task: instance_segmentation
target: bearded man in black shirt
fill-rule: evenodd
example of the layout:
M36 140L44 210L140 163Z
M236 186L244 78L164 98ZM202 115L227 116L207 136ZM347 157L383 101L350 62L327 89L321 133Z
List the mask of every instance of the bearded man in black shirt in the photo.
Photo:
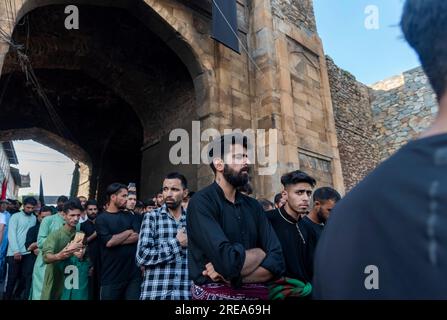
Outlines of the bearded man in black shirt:
M248 145L247 138L239 134L224 135L213 142L209 153L212 169L215 174L215 181L209 186L196 193L189 203L187 218L187 229L189 246L188 261L190 279L193 280L192 289L192 299L268 299L268 292L266 283L280 276L284 271L284 263L280 244L260 205L256 200L237 191L236 188L244 185L248 182L249 164L247 153Z

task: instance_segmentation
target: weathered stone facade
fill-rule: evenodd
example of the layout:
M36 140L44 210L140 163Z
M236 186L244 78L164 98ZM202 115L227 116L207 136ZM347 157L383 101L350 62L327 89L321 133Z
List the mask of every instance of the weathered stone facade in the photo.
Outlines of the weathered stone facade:
M317 32L312 0L271 0L273 14L283 20L286 20L310 34Z
M373 169L375 168L378 162L378 145L375 141L375 129L374 125L375 121L371 107L370 94L370 88L363 84L357 81L355 77L348 72L337 67L331 58L327 56L327 62L333 108L334 108L335 122L339 144L339 148L345 185L347 190L351 189Z
M302 168L314 174L320 185L330 184L343 193L344 187L325 59L321 41L316 32L312 1L268 0L238 0L239 35L242 51L240 56L211 39L211 1L144 0L131 2L124 0L11 0L13 5L0 4L0 21L2 28L16 43L27 44L30 61L39 74L47 77L48 69L53 70L47 82L50 99L57 99L57 88L64 84L56 81L58 71L68 80L76 76L77 83L97 81L93 87L115 96L103 103L113 116L113 108L121 108L131 117L137 117L141 131L135 130L131 145L141 150L132 159L141 159L142 167L136 169L123 158L115 163L103 162L112 158L100 152L102 146L125 143L125 137L89 136L87 131L68 125L77 138L71 141L80 147L91 159L91 194L97 193L114 176L103 177L104 172L115 172L120 162L124 168L118 178L123 182L140 174L139 188L141 195L146 197L159 188L163 176L170 170L184 171L194 191L211 182L212 174L208 165L171 165L168 159L168 150L175 142L168 139L169 132L176 127L191 132L191 120L200 121L201 130L213 128L221 132L228 128L278 129L278 168L274 175L263 176L256 174L253 183L257 196L271 197L281 189L280 176L287 171ZM3 70L1 80L6 82L9 74L14 74L14 80L21 71L16 59L16 50L6 41L0 41L0 66ZM79 31L66 31L61 24L66 15L63 10L66 5L76 5L80 7L81 27ZM22 17L45 20L41 33L31 33L30 38L16 26L28 24ZM53 128L37 118L29 120L33 127L41 127L57 135ZM20 99L27 96L20 85L15 90L16 105L32 107L21 103ZM66 98L75 106L77 88L66 89ZM103 15L94 14L95 8L103 8ZM86 104L95 101L86 96ZM118 105L112 107L108 101L115 101ZM14 127L16 133L26 128ZM101 23L89 24L99 18ZM111 120L114 131L118 127Z
M419 67L374 84L369 87L356 80L350 73L339 68L330 57L327 57L328 70L339 148L344 180L347 190L351 189L382 161L386 159L410 140L415 138L430 125L434 118L438 109L435 95L423 70Z
M379 82L372 85L372 107L376 130L376 135L375 139L379 147L379 160L383 161L391 155L410 140L416 138L423 130L427 129L436 115L438 109L436 97L422 68L418 67L402 74Z

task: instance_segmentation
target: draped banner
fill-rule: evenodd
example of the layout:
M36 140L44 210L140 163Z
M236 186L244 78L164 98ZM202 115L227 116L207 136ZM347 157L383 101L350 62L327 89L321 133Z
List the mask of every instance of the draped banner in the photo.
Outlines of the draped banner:
M238 36L237 7L236 0L212 0L212 13L213 17L212 21L213 29L212 34L212 38L238 53L240 54Z

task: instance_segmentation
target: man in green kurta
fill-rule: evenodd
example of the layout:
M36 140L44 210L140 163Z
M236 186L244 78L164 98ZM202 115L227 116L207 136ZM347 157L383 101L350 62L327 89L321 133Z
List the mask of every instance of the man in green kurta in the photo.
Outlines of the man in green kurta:
M88 299L88 263L82 261L85 252L83 243L76 242L72 241L76 233L76 227L80 218L82 207L78 199L73 199L64 204L64 217L65 225L50 234L43 245L42 252L42 256L43 260L47 265L45 272L41 296L41 300L78 299ZM67 276L75 277L73 285L65 282L65 273L69 274ZM86 264L87 273L83 269ZM85 287L85 290L81 289Z
M39 253L35 262L33 271L32 280L32 285L30 297L31 300L40 300L41 298L42 288L45 274L45 270L47 265L42 258L42 251L43 245L49 234L59 229L64 225L63 210L63 206L69 199L65 196L60 196L57 200L57 208L58 212L51 216L44 218L39 229L37 242L39 251Z

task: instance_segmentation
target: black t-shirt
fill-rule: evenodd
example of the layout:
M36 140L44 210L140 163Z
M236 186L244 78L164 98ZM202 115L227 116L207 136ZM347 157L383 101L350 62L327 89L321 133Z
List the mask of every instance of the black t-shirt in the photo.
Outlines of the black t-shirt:
M447 299L447 133L410 142L378 167L343 199L338 202L329 219L318 245L315 258L315 270L314 287L316 297L324 299Z
M307 215L299 220L298 224L300 228L306 243L305 244L305 254L304 259L305 259L304 263L306 267L306 271L312 281L314 270L314 258L317 245L319 239L323 231L324 225L314 223Z
M303 228L299 222L298 225L295 219L287 214L284 206L279 209L272 210L265 213L271 224L280 242L284 257L286 268L285 276L293 278L305 282L311 282L312 278L309 270L309 266L305 263L308 261L307 256L307 251L303 232Z
M28 249L28 248L32 243L37 242L38 233L40 226L40 222L37 220L35 225L29 229L28 230L26 235L25 248Z
M101 214L95 220L97 234L99 242L101 254L101 285L105 285L116 284L129 281L140 278L141 274L136 264L135 257L136 256L137 242L130 244L118 245L113 247L107 248L106 243L115 235L131 229L138 233L139 228L133 216L127 212L121 211L117 213L110 213L105 211Z
M98 235L96 238L88 243L88 255L93 265L98 265L96 264L100 257L99 256L99 246ZM91 236L96 230L96 228L95 223L88 219L80 225L80 230L85 233L86 237L87 238Z

